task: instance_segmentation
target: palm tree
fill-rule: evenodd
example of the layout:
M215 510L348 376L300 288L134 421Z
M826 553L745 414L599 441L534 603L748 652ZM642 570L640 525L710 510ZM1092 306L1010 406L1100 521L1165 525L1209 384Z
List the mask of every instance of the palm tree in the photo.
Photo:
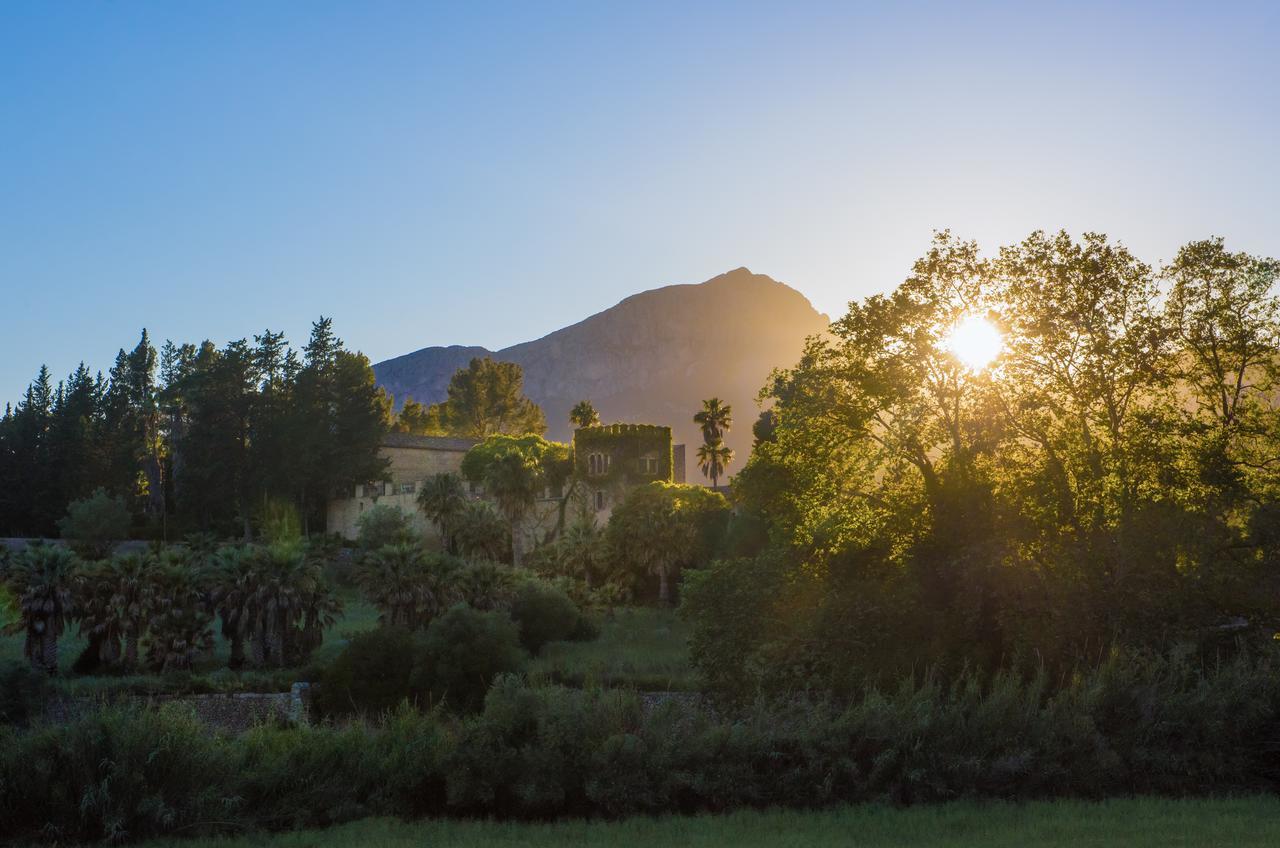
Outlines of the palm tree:
M79 630L97 647L98 657L109 663L119 662L123 643L123 665L127 670L137 669L139 658L139 644L147 629L154 588L153 572L154 560L149 556L137 553L119 554L85 569L81 576L82 591L79 615Z
M167 549L160 554L154 564L151 579L153 590L148 609L147 654L148 664L158 672L191 669L197 657L211 650L213 642L210 626L212 617L206 602L209 576L200 569L192 556L183 550Z
M468 501L455 522L455 540L459 553L468 560L497 560L505 558L510 539L502 518L487 501Z
M414 544L385 545L365 556L357 567L355 575L358 585L380 611L379 620L385 625L415 628L425 627L436 616L446 609L453 601L453 574L460 565L456 559L446 554L429 554Z
M218 550L212 560L213 580L212 605L221 623L221 633L230 645L229 667L236 669L245 664L244 648L246 640L251 640L255 649L255 659L260 663L265 653L260 640L254 638L256 624L258 620L257 603L262 560L252 548L241 546L228 546Z
M591 402L582 399L570 411L569 417L570 423L576 428L582 428L600 425L600 416Z
M6 578L16 594L26 636L24 650L25 657L35 670L55 674L58 667L58 641L74 610L74 594L76 574L80 561L72 551L64 547L36 543L16 556L6 571Z
M697 455L699 466L704 475L710 478L713 490L717 486L718 480L735 456L733 450L724 445L722 441L717 440L713 443L706 443L698 448Z
M730 405L724 404L718 398L714 397L703 401L703 409L694 415L693 421L700 426L705 444L713 444L718 441L722 441L725 435L730 431L732 424L732 409Z
M323 577L322 568L313 560L308 558L299 544L279 543L260 550L264 561L263 578L257 590L255 600L258 637L265 642L267 661L281 668L302 661L319 643L323 629L335 623L340 606Z
M462 481L456 473L441 473L426 480L417 498L419 506L428 519L434 522L439 529L442 548L451 553L457 552L454 538L456 523L467 504Z
M485 488L509 523L511 531L513 567L520 568L523 556L521 533L524 518L533 507L542 482L539 466L536 460L514 449L501 455L491 461L485 472Z
M589 520L576 522L567 529L559 543L560 562L571 577L581 577L589 590L592 586L593 572L602 558L602 537L594 522L594 518Z

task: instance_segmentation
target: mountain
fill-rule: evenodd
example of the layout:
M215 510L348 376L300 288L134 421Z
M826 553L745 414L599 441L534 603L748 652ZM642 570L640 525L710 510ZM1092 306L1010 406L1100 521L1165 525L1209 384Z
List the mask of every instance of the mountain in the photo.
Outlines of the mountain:
M675 442L687 444L687 471L690 482L702 479L693 456L702 437L692 418L704 399L715 395L733 405L735 425L725 441L737 454L730 472L742 467L751 449L751 427L759 412L755 399L773 368L794 365L808 336L826 331L829 321L801 293L769 277L740 268L698 284L672 285L636 294L608 309L537 340L495 351L467 346L430 347L374 365L377 381L401 402L408 396L424 404L443 401L451 375L474 357L489 356L523 366L526 393L545 410L549 438L567 441L571 434L567 413L578 400L591 400L605 422L641 422L671 425Z

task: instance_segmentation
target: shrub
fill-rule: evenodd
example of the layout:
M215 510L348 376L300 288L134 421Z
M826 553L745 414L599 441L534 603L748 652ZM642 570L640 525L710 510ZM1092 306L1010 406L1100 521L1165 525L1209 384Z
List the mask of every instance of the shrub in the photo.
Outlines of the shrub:
M417 535L411 525L409 516L396 507L383 504L374 506L360 515L357 520L358 528L358 543L366 550L376 550L388 545L398 545L418 542Z
M40 673L25 664L11 662L0 665L0 725L25 726L42 714L51 689L48 676Z
M409 629L397 627L381 627L374 630L355 635L341 653L325 671L315 694L315 707L324 716L339 716L355 714L378 716L395 708L403 701L417 702L418 696L411 683L415 668L420 664L423 653L423 638Z
M480 612L463 605L456 605L427 628L420 662L414 671L414 686L429 694L433 702L446 704L452 710L463 712L478 710L493 679L501 673L519 671L524 663L518 629L508 616L500 612Z
M117 541L128 538L131 524L131 516L123 501L108 495L104 489L99 488L88 498L70 502L66 516L58 522L60 534L82 558L97 560L109 556Z
M511 616L519 627L521 645L535 656L547 642L567 640L576 630L582 617L577 607L564 592L542 581L527 580L516 590L510 610Z

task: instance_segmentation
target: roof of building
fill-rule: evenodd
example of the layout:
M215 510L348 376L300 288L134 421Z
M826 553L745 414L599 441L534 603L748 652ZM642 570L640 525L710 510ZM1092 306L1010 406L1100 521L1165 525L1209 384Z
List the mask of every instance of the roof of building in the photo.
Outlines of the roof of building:
M427 436L396 432L386 434L382 441L382 447L461 452L465 452L480 442L476 439L457 437Z

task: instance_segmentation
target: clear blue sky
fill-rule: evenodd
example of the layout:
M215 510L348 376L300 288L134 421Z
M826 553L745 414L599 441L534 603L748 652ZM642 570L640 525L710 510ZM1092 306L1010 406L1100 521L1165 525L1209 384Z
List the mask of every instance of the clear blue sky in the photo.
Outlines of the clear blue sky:
M102 370L145 324L158 341L238 338L271 326L300 343L317 314L334 315L340 336L376 360L438 343L505 345L541 335L645 288L703 279L741 265L791 283L828 314L842 313L847 300L896 285L939 227L997 246L1039 228L1106 231L1157 262L1191 238L1222 233L1233 248L1280 255L1280 4L805 4L515 3L246 2L242 3L10 2L0 6L0 401L15 399L43 361L61 377L81 359Z

